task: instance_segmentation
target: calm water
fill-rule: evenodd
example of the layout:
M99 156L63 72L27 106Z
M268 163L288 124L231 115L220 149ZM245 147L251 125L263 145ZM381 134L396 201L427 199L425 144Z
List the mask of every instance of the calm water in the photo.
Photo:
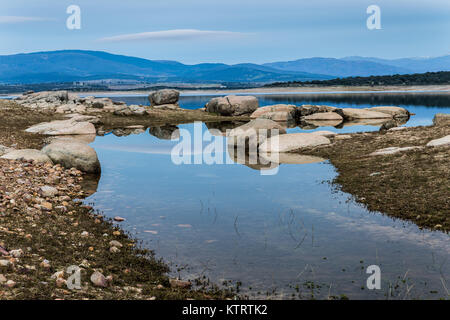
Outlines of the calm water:
M303 164L282 164L275 175L261 175L260 171L242 164L224 165L175 165L171 160L170 149L179 142L167 140L157 130L151 129L159 138L148 132L121 137L111 134L97 138L92 145L98 153L102 167L102 174L97 192L86 200L111 217L118 215L127 218L121 225L173 266L173 274L192 279L205 276L220 285L223 281L242 282L241 292L256 298L268 296L275 298L307 298L313 295L319 298L343 294L351 298L368 298L385 299L386 292L391 292L397 298L438 298L448 296L445 287L450 288L450 240L447 234L419 230L414 224L395 220L376 212L369 212L351 200L350 195L335 191L329 183L336 175L334 167L327 162ZM430 124L435 112L449 112L450 107L441 105L414 104L410 98L407 108L416 114L406 125ZM261 105L280 103L318 103L317 99L294 96L259 96ZM366 268L373 263L381 267L381 290L368 290ZM338 101L326 96L319 103L337 106L370 107L370 102ZM181 97L181 107L200 107L212 97ZM344 127L340 132L375 130L377 126ZM124 102L144 104L146 98L134 97L120 97ZM177 127L193 132L193 123ZM222 158L230 160L226 151ZM298 127L288 131L302 131ZM325 130L340 130L332 127Z

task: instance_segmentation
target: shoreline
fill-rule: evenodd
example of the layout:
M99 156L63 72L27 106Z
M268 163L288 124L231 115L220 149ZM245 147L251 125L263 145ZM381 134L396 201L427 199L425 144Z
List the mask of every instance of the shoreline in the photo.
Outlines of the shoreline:
M450 94L450 85L431 85L427 86L379 86L375 87L365 86L325 86L291 87L264 87L244 89L200 89L196 90L188 89L179 89L180 96L188 96L203 95L208 96L234 94L249 94L260 95L283 94L302 94L306 95L323 94L397 94L408 93L412 94L416 93L421 94ZM84 96L112 97L131 96L146 96L154 90L149 89L145 90L136 90L130 91L124 90L102 91L89 91L85 92L75 91L68 91ZM0 99L5 99L19 95L22 93L12 93L0 95Z

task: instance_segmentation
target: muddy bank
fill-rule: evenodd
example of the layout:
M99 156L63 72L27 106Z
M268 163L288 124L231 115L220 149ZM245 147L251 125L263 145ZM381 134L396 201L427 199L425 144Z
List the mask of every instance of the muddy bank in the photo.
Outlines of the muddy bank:
M336 168L338 175L333 181L342 191L352 194L356 201L364 205L371 211L377 211L392 217L410 221L424 228L450 232L450 200L449 196L450 176L450 147L424 147L431 140L438 139L450 134L450 125L441 124L436 126L423 126L394 131L389 131L385 134L377 132L350 134L348 139L336 141L331 145L307 151L306 154L318 156L329 159ZM390 155L370 156L373 151L390 147L410 147L417 146L423 147Z
M101 214L77 200L88 195L95 180L75 169L67 170L58 165L0 160L0 299L209 299L226 298L233 295L228 292L206 284L206 279L199 279L194 290L189 283L168 278L167 273L170 269L161 261L156 259L151 251L141 249L138 243L121 230L118 223L104 218ZM16 148L41 148L44 144L43 136L25 133L26 128L37 123L58 119L58 116L26 110L11 102L0 101L0 144ZM81 289L69 290L66 283L70 275L66 269L71 266L78 266L81 271ZM90 279L95 272L96 277Z

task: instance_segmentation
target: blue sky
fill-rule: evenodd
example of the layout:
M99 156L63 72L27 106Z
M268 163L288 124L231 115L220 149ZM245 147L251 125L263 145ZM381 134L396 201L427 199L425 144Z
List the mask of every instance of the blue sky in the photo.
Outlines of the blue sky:
M0 54L69 49L103 50L114 53L163 60L177 60L185 63L216 62L234 63L249 62L259 63L311 57L340 57L356 55L389 58L420 56L438 56L450 54L450 1L446 0L369 0L308 0L238 0L219 1L215 0L69 0L2 0L0 6ZM381 8L381 30L367 30L367 7L373 3ZM81 30L66 29L67 10L68 5L78 5L81 9Z

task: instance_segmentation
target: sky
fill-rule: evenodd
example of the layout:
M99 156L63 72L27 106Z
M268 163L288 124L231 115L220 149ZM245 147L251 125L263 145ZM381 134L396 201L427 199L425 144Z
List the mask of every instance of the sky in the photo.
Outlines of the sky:
M70 49L97 50L157 60L174 60L190 64L205 62L242 63L250 62L257 63L292 60L311 57L326 57L365 56L385 58L420 57L440 56L450 54L450 0L285 0L94 0L0 0L0 55L28 52ZM67 8L73 4L80 8L80 29L69 29L66 24L68 17ZM371 4L380 7L380 29L368 29L366 22L370 15L366 10Z

